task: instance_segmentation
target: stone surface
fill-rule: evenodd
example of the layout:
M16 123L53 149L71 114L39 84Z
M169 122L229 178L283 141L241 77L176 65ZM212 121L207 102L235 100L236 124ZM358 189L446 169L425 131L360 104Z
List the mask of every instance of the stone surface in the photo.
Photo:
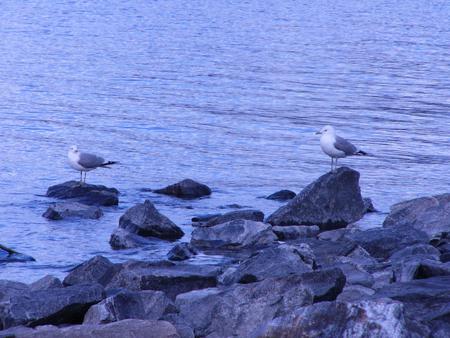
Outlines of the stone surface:
M283 241L288 240L294 240L299 238L312 237L316 237L319 233L321 229L317 226L301 226L293 225L291 226L273 226L271 230L275 233L279 240Z
M262 211L251 209L241 210L233 211L220 215L209 220L205 223L198 225L200 226L209 227L229 222L235 220L249 220L258 222L262 222L264 219L264 215Z
M376 292L372 289L361 285L348 285L343 289L342 293L339 294L336 300L342 302L355 302L368 299L368 298Z
M14 250L0 244L0 263L6 263L23 262L36 261L33 257L17 252Z
M110 237L109 243L110 243L112 249L117 250L135 248L145 246L154 243L154 240L150 238L144 237L138 235L121 228L116 228L113 232Z
M276 236L272 231L270 225L264 223L247 220L237 220L226 223L219 224L211 227L202 227L194 229L191 235L191 243L196 247L210 249L221 249L236 250L251 247L261 247L270 244L276 240Z
M52 275L48 275L30 284L29 286L31 291L40 290L45 290L58 288L62 288L63 286L60 280Z
M182 230L169 219L165 216L159 213L152 203L148 199L144 203L140 203L128 209L120 218L119 223L119 227L136 234L145 237L154 237L162 239L173 240L181 238L184 234Z
M180 261L185 260L191 258L197 254L199 252L189 243L179 243L173 247L168 253L168 259L174 261Z
M288 190L280 190L264 198L271 200L286 201L295 198L296 194L295 192Z
M409 226L425 232L430 236L434 235L441 232L450 232L450 193L428 197L423 197L399 203L392 206L390 213L386 218L382 226L388 228L394 227Z
M111 263L108 259L102 256L98 255L72 269L68 275L65 278L63 282L64 285L70 285L90 283L98 283L104 286L107 285L120 268L120 266L116 264Z
M370 213L377 212L377 211L374 206L372 201L371 198L363 198L364 208L364 213Z
M358 221L364 214L365 209L359 186L359 173L351 169L345 167L341 167L335 172L330 172L322 176L304 189L292 200L273 213L266 221L275 226L294 225L317 225L323 230L329 230L344 227L348 224Z
M6 280L0 280L0 302L7 300L12 296L19 295L21 295L28 292L29 291L29 287L27 284L19 282Z
M181 198L196 198L210 195L212 193L210 188L206 185L202 184L190 179L186 179L174 184L161 189L152 190L156 193L169 195Z
M98 219L103 216L102 210L97 206L90 206L76 202L64 202L60 203L54 203L49 206L42 216L48 219L53 220L59 220L67 218L77 218L94 219Z
M81 183L78 181L69 181L64 183L55 185L48 188L46 196L61 199L73 199L81 203L89 205L111 206L118 205L119 201L118 197L119 193L117 189L113 188L109 188L102 185L96 185Z

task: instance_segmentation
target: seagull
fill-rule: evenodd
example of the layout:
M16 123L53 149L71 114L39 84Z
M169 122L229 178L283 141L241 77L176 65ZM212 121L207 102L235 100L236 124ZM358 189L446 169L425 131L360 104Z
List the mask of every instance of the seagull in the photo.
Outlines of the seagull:
M320 144L322 151L326 154L331 157L331 170L332 172L336 171L338 158L344 158L348 156L367 156L367 153L359 149L347 140L337 135L334 127L327 125L315 134L321 135ZM335 165L333 168L333 163Z
M85 183L86 179L86 172L90 171L100 167L105 168L110 168L107 166L114 164L119 163L115 161L109 161L105 162L105 160L101 157L93 154L87 153L82 152L78 150L77 146L74 145L69 148L68 155L69 163L72 168L80 172L80 183ZM84 178L84 182L83 179L83 172L85 173Z

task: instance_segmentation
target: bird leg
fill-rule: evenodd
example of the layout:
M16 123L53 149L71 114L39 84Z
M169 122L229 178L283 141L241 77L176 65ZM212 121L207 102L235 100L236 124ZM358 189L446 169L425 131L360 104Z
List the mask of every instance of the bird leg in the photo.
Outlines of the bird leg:
M335 170L337 170L337 166L338 158L336 158L335 163Z
M84 172L80 171L80 183L84 182L83 181L83 173Z
M84 177L84 183L86 183L86 178L87 172L85 172Z
M333 157L331 157L331 170L333 173L333 161L334 161Z

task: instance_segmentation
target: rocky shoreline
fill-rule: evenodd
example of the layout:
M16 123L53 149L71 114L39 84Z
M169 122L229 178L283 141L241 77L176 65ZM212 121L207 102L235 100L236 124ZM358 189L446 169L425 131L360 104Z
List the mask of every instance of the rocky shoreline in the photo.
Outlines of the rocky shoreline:
M31 284L0 280L0 337L293 337L450 337L450 194L421 198L394 205L381 227L363 231L352 225L375 210L370 200L361 196L358 172L344 167L321 176L296 195L284 190L267 198L288 201L267 218L262 211L247 209L195 218L190 242L176 242L184 236L184 232L148 200L129 208L120 219L118 227L111 236L110 242L112 249L139 247L156 240L174 241L174 245L165 261L131 261L116 264L101 256L96 256L74 268L62 281L49 275ZM44 216L56 220L66 217L99 218L104 213L98 208L119 204L119 192L113 188L67 182L48 189L47 196L67 200L50 206ZM211 188L191 180L185 180L156 192L172 195L176 198L196 198L211 195ZM220 254L229 257L226 263L219 265L199 265L192 262L199 252L206 254ZM33 259L0 246L0 262L13 262L15 258Z

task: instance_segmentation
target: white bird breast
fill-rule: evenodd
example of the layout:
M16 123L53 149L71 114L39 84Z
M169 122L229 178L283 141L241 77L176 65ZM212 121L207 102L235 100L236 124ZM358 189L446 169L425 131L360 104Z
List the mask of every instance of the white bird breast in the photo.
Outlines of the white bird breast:
M334 137L330 135L322 135L320 142L321 148L324 153L333 158L342 158L346 157L345 153L344 152L337 149L334 145L335 141L336 141Z

